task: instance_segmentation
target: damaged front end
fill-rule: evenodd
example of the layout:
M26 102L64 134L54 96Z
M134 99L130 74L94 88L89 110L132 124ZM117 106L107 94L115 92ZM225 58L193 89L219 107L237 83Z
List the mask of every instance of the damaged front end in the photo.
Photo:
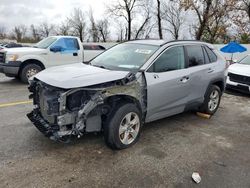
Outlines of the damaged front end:
M98 132L102 130L103 126L103 119L105 119L116 104L116 101L118 101L125 96L135 101L144 112L145 106L145 99L143 83L140 79L136 78L134 74L129 74L126 78L106 83L80 88L64 89L51 86L35 78L30 82L29 91L32 93L29 98L33 98L34 110L30 113L27 116L39 130L46 136L53 140L66 141L73 136L80 138L85 132Z

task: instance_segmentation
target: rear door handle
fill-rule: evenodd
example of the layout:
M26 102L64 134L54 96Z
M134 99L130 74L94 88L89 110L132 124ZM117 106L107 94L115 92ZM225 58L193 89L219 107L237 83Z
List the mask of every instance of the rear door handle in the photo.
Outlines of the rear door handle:
M189 76L185 76L181 78L180 81L184 83L185 83L189 80Z
M78 53L73 53L73 56L78 56Z

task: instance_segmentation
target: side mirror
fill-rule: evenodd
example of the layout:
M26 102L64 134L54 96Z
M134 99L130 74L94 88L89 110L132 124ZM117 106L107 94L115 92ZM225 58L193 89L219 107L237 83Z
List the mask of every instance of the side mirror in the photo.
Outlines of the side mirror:
M53 53L60 52L62 51L62 47L60 46L54 46L50 48L50 51L55 52Z

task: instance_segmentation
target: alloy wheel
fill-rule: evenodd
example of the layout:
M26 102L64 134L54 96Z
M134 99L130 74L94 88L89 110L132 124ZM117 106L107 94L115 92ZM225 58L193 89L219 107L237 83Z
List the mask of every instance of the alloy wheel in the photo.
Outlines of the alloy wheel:
M140 121L139 117L136 113L132 112L126 114L124 118L122 120L120 124L119 131L119 136L120 140L124 145L128 145L132 143L137 137L139 132L140 126Z

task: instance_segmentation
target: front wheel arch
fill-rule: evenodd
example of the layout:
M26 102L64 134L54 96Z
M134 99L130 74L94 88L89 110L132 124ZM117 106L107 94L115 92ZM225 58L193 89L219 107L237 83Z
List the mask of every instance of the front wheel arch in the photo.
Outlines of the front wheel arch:
M142 106L139 100L132 96L128 95L113 95L115 96L111 96L105 99L104 104L106 104L112 108L110 109L114 109L118 106L116 105L122 105L126 103L131 103L136 105L136 106L140 111L142 115L142 117L143 121L145 117L144 116L144 111ZM109 112L112 113L112 110Z
M27 69L33 67L34 71L35 69L37 74L38 72L42 71L45 68L43 64L39 61L35 60L28 60L22 63L20 68L19 71L18 76L21 78L22 82L27 83L28 83L28 79L26 75L27 71ZM33 73L32 75L34 75Z
M42 70L46 69L45 68L44 64L40 61L35 59L31 59L27 60L23 61L23 62L20 67L18 74L19 78L21 73L23 69L23 68L29 64L35 64L41 67Z

